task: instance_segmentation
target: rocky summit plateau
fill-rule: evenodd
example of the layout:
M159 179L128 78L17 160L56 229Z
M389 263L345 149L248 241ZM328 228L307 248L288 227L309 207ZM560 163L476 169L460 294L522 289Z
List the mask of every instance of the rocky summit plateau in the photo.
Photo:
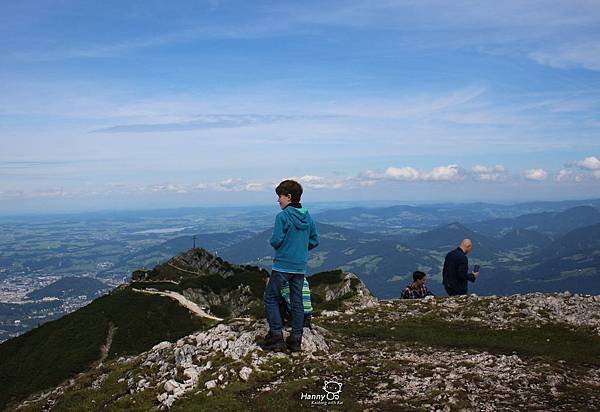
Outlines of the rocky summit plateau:
M122 306L128 317L101 307L107 319L96 353L78 369L72 368L53 385L50 378L25 393L14 388L4 404L7 410L31 411L48 410L167 410L182 411L259 410L454 411L541 410L576 411L600 409L600 297L567 293L497 296L429 297L422 300L377 300L356 275L341 270L321 273L308 278L314 299L313 329L305 328L302 353L263 351L255 342L268 331L260 305L266 276L259 268L236 266L208 257L205 251L194 251L147 272L134 274L134 280L100 299L141 300L137 309L143 313L146 328L135 327L136 312ZM37 351L47 350L55 362L70 362L78 346L48 347L38 341ZM13 357L24 353L22 345L32 345L35 337L25 334L18 349L0 345L0 360L11 348ZM172 314L156 324L155 307ZM22 379L24 375L3 371L1 376ZM134 347L128 340L138 338L145 343ZM89 310L79 316L99 316ZM63 330L55 326L55 341ZM175 322L182 322L181 328L172 327ZM156 331L148 337L148 329Z

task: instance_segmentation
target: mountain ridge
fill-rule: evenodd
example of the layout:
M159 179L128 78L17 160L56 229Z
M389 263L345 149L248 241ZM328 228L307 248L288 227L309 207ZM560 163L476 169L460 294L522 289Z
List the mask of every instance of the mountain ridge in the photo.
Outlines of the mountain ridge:
M239 318L169 341L164 341L139 354L110 360L78 377L70 384L33 396L21 404L19 410L83 408L87 410L115 409L166 410L264 410L266 404L272 409L312 410L316 407L331 410L391 410L401 408L432 410L457 409L477 410L494 409L592 410L600 406L600 372L600 296L528 294L503 297L468 296L408 301L348 301L336 310L321 310L313 330L305 329L304 352L292 354L261 351L254 341L268 330L264 321ZM323 394L330 403L315 404L304 394ZM337 387L331 389L338 397L327 399L327 382L337 382Z

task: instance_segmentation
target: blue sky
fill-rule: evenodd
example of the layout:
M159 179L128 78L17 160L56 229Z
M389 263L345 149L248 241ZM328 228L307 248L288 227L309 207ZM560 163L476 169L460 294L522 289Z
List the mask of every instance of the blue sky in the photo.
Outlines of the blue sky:
M456 1L347 1L299 2L222 1L164 2L4 1L0 6L0 212L265 203L274 201L273 186L287 177L298 178L306 188L305 200L490 201L516 201L594 197L600 195L600 4L596 1L518 1L492 2Z

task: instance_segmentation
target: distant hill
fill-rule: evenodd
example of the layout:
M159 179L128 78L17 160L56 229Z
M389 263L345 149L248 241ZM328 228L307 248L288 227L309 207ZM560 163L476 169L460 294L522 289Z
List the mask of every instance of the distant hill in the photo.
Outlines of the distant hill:
M77 277L71 276L62 278L44 287L31 292L26 295L27 299L34 300L40 300L47 297L54 297L62 299L84 295L90 298L92 298L111 288L108 285L94 278L88 277Z
M338 226L352 227L362 230L375 230L388 229L405 226L417 227L428 226L440 222L440 216L436 215L435 211L422 207L403 205L386 207L374 208L359 207L343 209L334 209L314 214L315 218L323 222L332 223Z
M540 259L561 258L565 256L570 256L578 254L583 254L592 255L596 250L600 255L600 223L574 229L563 236L557 239L534 256L536 260Z
M473 292L484 294L503 294L537 292L552 292L569 291L575 293L600 294L600 223L576 229L560 237L543 248L521 258L519 262L514 262L510 265L497 264L495 268L486 268L478 282L470 288Z
M558 212L546 212L522 215L514 218L495 219L471 224L474 230L489 236L501 236L510 231L517 229L525 229L534 230L555 237L561 236L574 229L596 223L600 223L600 210L591 206L579 206Z
M473 245L473 252L480 260L490 260L494 259L499 248L495 240L486 237L471 230L458 222L455 222L450 224L441 226L421 234L415 236L409 239L409 244L413 247L428 250L435 250L444 254L456 248L464 238L472 239Z
M526 274L527 278L533 280L543 279L546 285L558 290L569 290L584 293L599 293L600 289L600 223L574 230L557 239L548 246L535 254L528 261L533 266Z
M548 213L555 214L567 209L581 206L588 207L600 207L600 199L557 202L534 202L505 205L486 203L451 203L420 205L398 205L383 207L356 207L326 210L314 214L315 219L321 222L363 231L400 234L426 230L453 222L461 222L478 231L472 223L479 222L498 221L498 225L494 225L491 232L481 232L490 236L497 236L496 228L501 230L506 227L506 223L519 216L524 215ZM576 227L568 227L568 231Z
M505 233L502 237L494 239L496 243L504 250L510 250L518 248L524 248L528 247L541 248L547 246L552 242L552 238L542 233L526 229L518 228Z

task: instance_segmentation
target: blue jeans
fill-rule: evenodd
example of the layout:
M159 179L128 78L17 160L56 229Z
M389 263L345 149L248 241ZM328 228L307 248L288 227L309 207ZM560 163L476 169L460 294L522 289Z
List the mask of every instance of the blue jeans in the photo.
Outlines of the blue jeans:
M282 298L281 292L283 280L289 281L292 324L292 334L298 336L302 336L303 332L304 316L304 311L302 299L302 291L304 280L304 274L286 273L272 270L264 295L264 302L267 320L269 324L270 330L273 334L278 334L282 333L283 325L279 305Z

